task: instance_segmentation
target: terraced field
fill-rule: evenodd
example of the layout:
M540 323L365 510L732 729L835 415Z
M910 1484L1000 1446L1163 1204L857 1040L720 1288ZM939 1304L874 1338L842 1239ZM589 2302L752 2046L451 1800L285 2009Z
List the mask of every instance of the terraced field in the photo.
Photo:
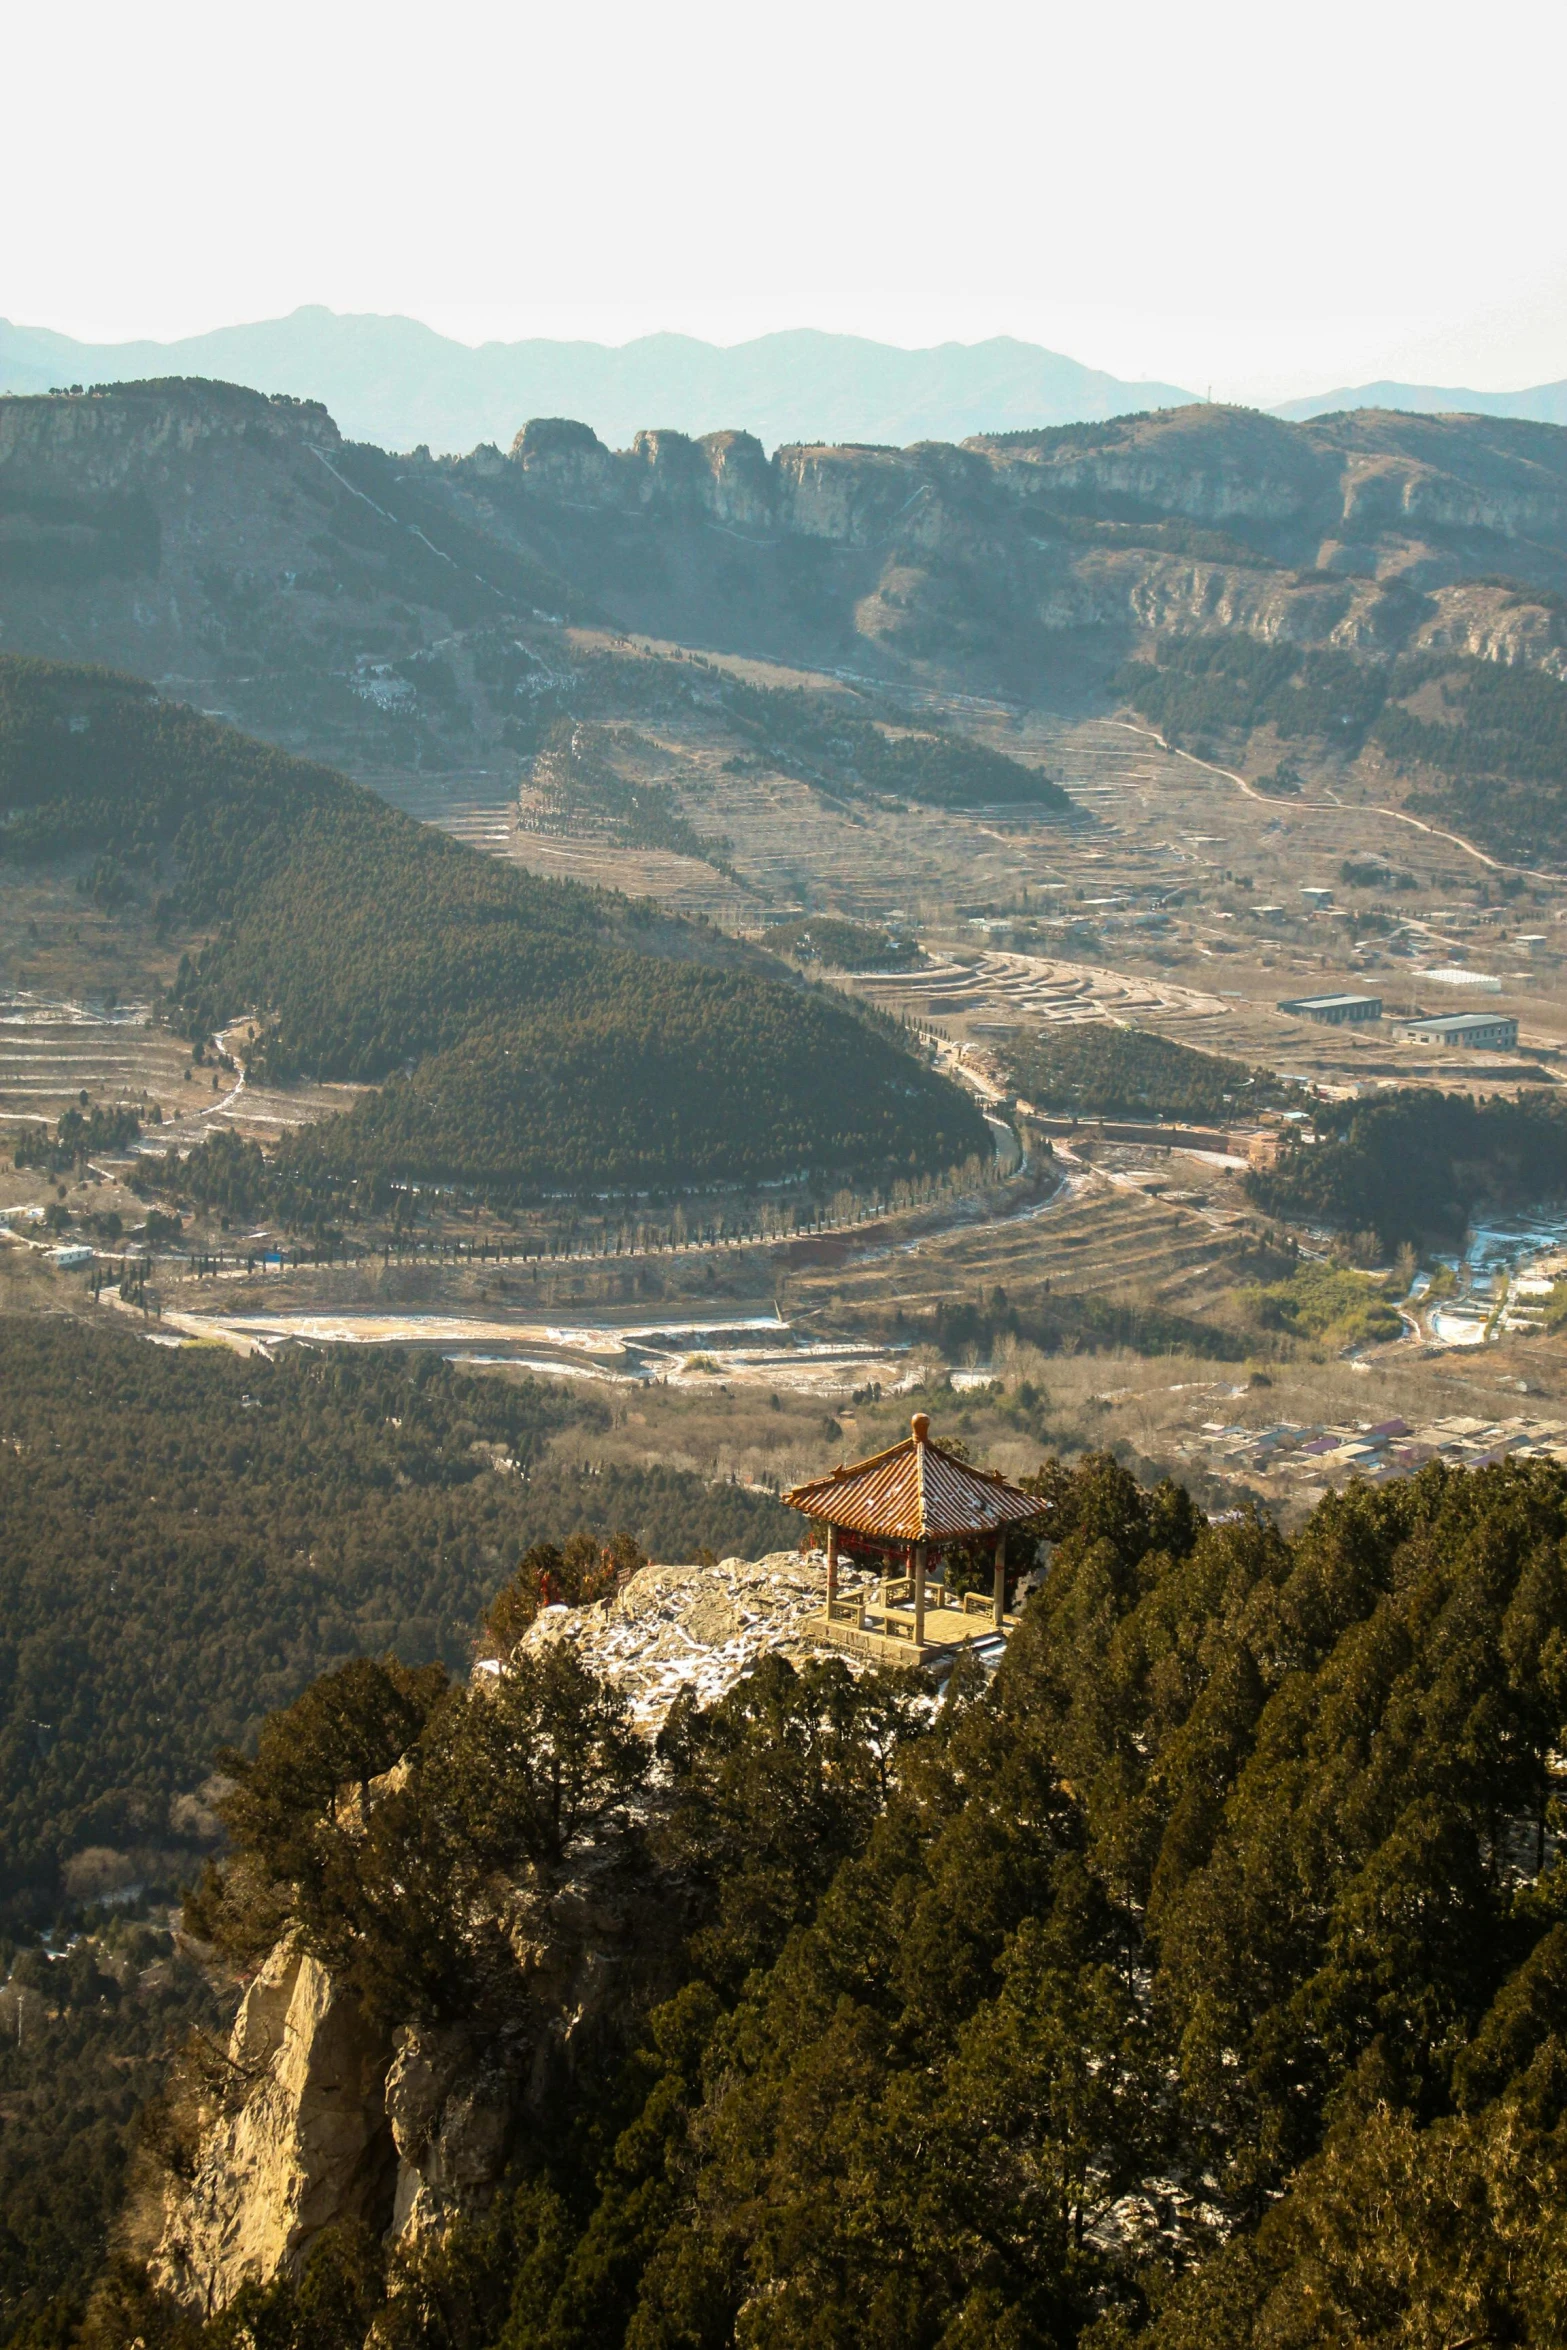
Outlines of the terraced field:
M1024 1200L1012 1213L843 1257L842 1262L807 1265L789 1275L783 1289L795 1318L811 1313L839 1328L882 1321L900 1309L910 1319L957 1300L988 1300L998 1286L1013 1299L1047 1286L1052 1297L1096 1296L1198 1314L1235 1282L1234 1262L1242 1245L1240 1207L1219 1180L1193 1189L1191 1199L1173 1203L1110 1171L1066 1160L1064 1181L1052 1195Z
M1223 1000L1171 982L1053 958L989 951L962 958L935 948L923 966L907 972L862 973L844 982L885 1009L928 1020L960 1022L968 1033L997 1033L1011 1027L1111 1020L1181 1034L1228 1023L1233 1009Z
M516 786L498 778L436 779L395 774L364 777L394 804L483 852L505 857L546 878L617 890L635 898L649 898L673 913L706 919L726 928L741 929L757 921L758 900L705 862L664 850L628 848L601 838L552 835L526 829L519 821Z
M188 1092L189 1047L154 1025L147 1004L126 1004L110 1009L15 992L0 1001L0 1119L54 1120L84 1092L99 1102L152 1100L175 1108Z
M1271 975L1252 969L1225 973L1252 980L1263 1000L1247 1000L1238 989L1210 992L1155 975L1053 958L992 950L956 952L932 943L925 963L910 971L857 974L841 983L884 1008L979 1047L1000 1044L1022 1030L1051 1025L1106 1021L1161 1033L1177 1041L1333 1084L1367 1082L1514 1083L1530 1052L1480 1055L1404 1040L1387 1021L1339 1029L1279 1013L1267 997ZM1315 975L1294 983L1316 993ZM1539 1041L1547 1053L1555 1048L1548 1034Z
M861 993L980 1045L1015 1026L1078 1018L1124 1020L1336 1086L1386 1081L1501 1086L1529 1081L1542 1056L1567 1054L1567 902L1533 888L1514 913L1464 902L1494 872L1453 840L1366 804L1265 799L1123 719L1068 719L983 701L928 701L932 715L1056 776L1077 806L1079 822L1051 824L1003 812L902 808L872 796L838 801L798 779L734 757L736 742L705 715L644 730L648 778L671 785L682 813L704 834L725 836L740 887L695 859L627 848L608 838L521 830L505 777L376 779L394 798L476 844L549 874L617 888L761 937L771 921L804 909L916 927L933 956L924 973L860 981ZM1501 988L1486 1003L1519 1019L1520 1052L1477 1055L1407 1043L1387 1026L1330 1030L1277 1013L1279 998L1348 988L1380 993L1394 1012L1444 1007L1423 971L1453 960L1495 969ZM1367 931L1374 896L1343 886L1342 867L1359 859L1398 871L1398 891Z

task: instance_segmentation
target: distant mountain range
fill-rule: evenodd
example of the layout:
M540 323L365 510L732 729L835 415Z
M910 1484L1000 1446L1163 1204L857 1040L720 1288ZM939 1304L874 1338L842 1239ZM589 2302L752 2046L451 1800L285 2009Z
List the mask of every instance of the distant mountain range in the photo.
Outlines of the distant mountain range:
M1345 388L1280 404L1271 412L1289 421L1303 422L1325 415L1360 409L1374 409L1427 414L1473 414L1562 425L1567 423L1567 381L1558 381L1514 392L1486 393L1463 388L1429 386L1382 380L1351 389Z
M0 392L40 392L62 386L176 376L212 378L323 401L349 438L403 451L425 443L435 453L463 453L487 441L506 447L530 417L562 415L585 421L611 446L626 445L643 426L671 426L695 435L726 427L751 431L769 447L798 440L895 444L1081 421L1189 404L1195 395L1171 384L1127 381L1009 337L910 351L855 337L804 330L772 334L727 349L675 334L648 335L621 347L539 340L470 348L405 317L346 316L308 306L283 319L227 328L177 342L87 345L55 332L0 323Z
M349 438L403 451L425 444L436 454L463 453L487 441L505 448L528 418L559 414L587 422L611 447L627 445L640 428L669 425L694 436L724 427L749 430L769 447L798 441L895 445L1081 422L1196 404L1197 394L1163 382L1126 380L1011 337L913 350L807 329L772 334L727 348L672 333L646 336L622 346L540 339L467 347L408 317L340 314L311 305L284 317L165 343L145 341L98 345L0 319L0 394L173 376L204 377L323 401ZM1271 412L1292 422L1352 409L1459 413L1567 424L1567 381L1504 394L1385 381L1284 402Z

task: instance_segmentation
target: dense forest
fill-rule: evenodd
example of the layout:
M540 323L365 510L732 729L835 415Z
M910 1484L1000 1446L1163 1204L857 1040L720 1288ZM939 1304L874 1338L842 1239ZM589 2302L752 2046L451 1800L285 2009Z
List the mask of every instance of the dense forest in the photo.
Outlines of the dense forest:
M1167 735L1189 744L1217 729L1243 731L1271 724L1284 742L1312 736L1329 738L1337 750L1358 751L1382 708L1389 684L1387 669L1334 649L1305 650L1287 642L1272 643L1238 633L1180 641L1165 648L1157 665L1146 660L1129 663L1117 674L1116 685Z
M360 1102L344 1116L303 1131L282 1163L302 1177L318 1165L340 1175L380 1167L426 1181L462 1180L500 1196L526 1195L552 1183L581 1190L652 1187L677 1170L684 1179L756 1181L781 1171L859 1166L893 1177L956 1164L987 1145L975 1107L879 1034L860 1033L824 991L790 992L729 972L691 969L648 958L625 995L606 1002L573 997L529 1017L486 1026Z
M1567 1892L1556 1760L1567 1737L1567 1475L1545 1462L1448 1471L1325 1500L1293 1540L1259 1517L1209 1525L1176 1486L1144 1490L1102 1455L1038 1480L1055 1550L994 1681L958 1675L932 1718L911 1679L770 1659L711 1707L681 1701L651 1757L629 1736L621 1701L562 1648L540 1650L490 1695L382 1665L329 1677L268 1726L223 1806L233 1844L189 1914L237 1960L255 1959L285 1922L357 1991L366 2017L526 2045L531 2008L486 1886L612 1885L646 1927L619 2026L560 2099L516 2108L512 2174L488 2211L390 2255L366 2230L328 2231L306 2264L202 2327L122 2263L104 2282L81 2339L207 2350L236 2346L624 2350L1278 2350L1312 2343L1555 2346L1567 2322ZM152 2137L180 2160L178 2097ZM336 1798L403 1760L379 1798Z
M1047 1026L1014 1039L1005 1050L1009 1074L1017 1093L1041 1109L1116 1118L1226 1119L1282 1098L1285 1089L1268 1072L1146 1032L1096 1022Z
M1359 659L1336 649L1309 650L1237 634L1168 644L1157 661L1137 660L1122 667L1115 680L1120 691L1170 739L1192 748L1214 747L1212 737L1271 725L1284 743L1314 738L1339 754L1353 756L1371 741L1406 768L1433 770L1437 779L1414 801L1462 822L1503 853L1524 859L1554 857L1567 811L1567 686L1538 668L1436 653L1408 656L1393 662ZM1432 678L1440 678L1446 718L1418 718L1402 703ZM1299 790L1299 776L1287 759L1269 780L1275 790ZM1413 593L1394 584L1383 595L1402 608Z
M69 1856L87 1846L178 1851L177 1799L206 1778L216 1746L249 1737L262 1716L335 1661L384 1649L462 1669L477 1614L533 1541L583 1528L606 1540L620 1528L661 1557L765 1549L797 1534L797 1522L766 1497L669 1469L582 1471L548 1457L550 1437L574 1429L589 1443L604 1406L544 1383L465 1376L432 1356L350 1352L243 1361L215 1350L165 1351L126 1331L10 1318L0 1322L0 1516L6 1527L0 1582L0 1918L47 1914Z
M1443 781L1429 796L1436 806L1517 856L1556 862L1567 817L1567 687L1541 669L1490 661L1463 662L1443 678L1443 701L1450 714L1446 723L1419 720L1403 708L1388 706L1377 723L1376 738L1396 760L1433 769Z
M824 997L802 1007L796 982L696 962L680 929L622 901L530 876L422 826L326 769L304 765L108 673L0 659L0 852L21 855L90 847L134 867L174 869L164 918L216 929L208 944L182 959L173 997L189 1033L201 1037L255 1008L268 1015L250 1059L260 1074L377 1080L438 1054L411 1089L312 1143L337 1167L359 1146L414 1153L407 1167L377 1159L373 1172L426 1170L503 1185L622 1180L593 1156L594 1136L608 1136L610 1157L644 1181L952 1165L983 1146L983 1126L970 1100L902 1049L893 1032ZM654 1064L662 1074L656 1129L630 1131L646 1097L627 1098L627 1073ZM786 1037L790 1049L769 1067L764 1057Z
M1245 1187L1256 1205L1273 1215L1351 1232L1374 1232L1386 1249L1458 1240L1474 1208L1483 1200L1557 1198L1567 1186L1567 1107L1547 1095L1481 1099L1413 1087L1361 1101L1315 1105L1315 1139L1285 1138L1276 1167L1247 1174Z
M36 1941L17 1950L10 1936L0 1935L0 1958L11 1963L10 1979L0 1994L0 2337L11 2339L18 2324L35 2344L58 2345L102 2265L111 2227L122 2204L139 2134L138 2115L163 2087L170 2061L196 2030L222 2029L233 2009L233 1992L174 1944L168 1929L139 1915L140 1901L110 1910L88 1906L72 1919L82 1930L57 1957Z

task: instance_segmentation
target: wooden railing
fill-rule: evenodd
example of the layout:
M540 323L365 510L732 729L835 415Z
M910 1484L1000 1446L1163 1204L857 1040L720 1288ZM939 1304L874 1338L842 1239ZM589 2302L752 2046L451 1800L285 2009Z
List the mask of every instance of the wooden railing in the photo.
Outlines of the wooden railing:
M837 1593L823 1610L830 1632L868 1655L885 1655L889 1647L923 1654L932 1647L930 1617L944 1611L957 1612L966 1619L991 1619L994 1607L993 1593L982 1591L954 1592L941 1578L926 1581L926 1639L923 1646L915 1640L914 1578L897 1577L862 1584L851 1593ZM938 1633L934 1645L941 1645Z
M867 1606L879 1613L896 1608L912 1608L914 1596L913 1578L889 1579L884 1585L863 1586L853 1594L836 1596L828 1611L833 1621L863 1621ZM948 1609L967 1615L991 1615L994 1604L992 1592L979 1590L956 1593L942 1581L933 1580L926 1583L925 1598L928 1613Z

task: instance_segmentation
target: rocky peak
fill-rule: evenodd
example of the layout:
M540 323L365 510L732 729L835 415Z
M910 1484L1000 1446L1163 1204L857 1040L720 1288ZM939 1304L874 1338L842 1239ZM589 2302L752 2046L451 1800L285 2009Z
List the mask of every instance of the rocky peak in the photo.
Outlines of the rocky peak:
M748 432L728 430L705 435L699 445L706 455L711 511L720 522L761 529L773 524L773 472L759 439Z
M525 424L512 443L511 459L523 474L529 491L568 505L610 505L618 502L621 463L588 426L569 419L534 419Z
M101 493L143 486L204 450L238 442L286 451L308 445L331 452L339 446L338 428L322 405L205 380L177 378L96 389L78 394L0 396L0 462L11 485L36 491L56 486L66 494Z

